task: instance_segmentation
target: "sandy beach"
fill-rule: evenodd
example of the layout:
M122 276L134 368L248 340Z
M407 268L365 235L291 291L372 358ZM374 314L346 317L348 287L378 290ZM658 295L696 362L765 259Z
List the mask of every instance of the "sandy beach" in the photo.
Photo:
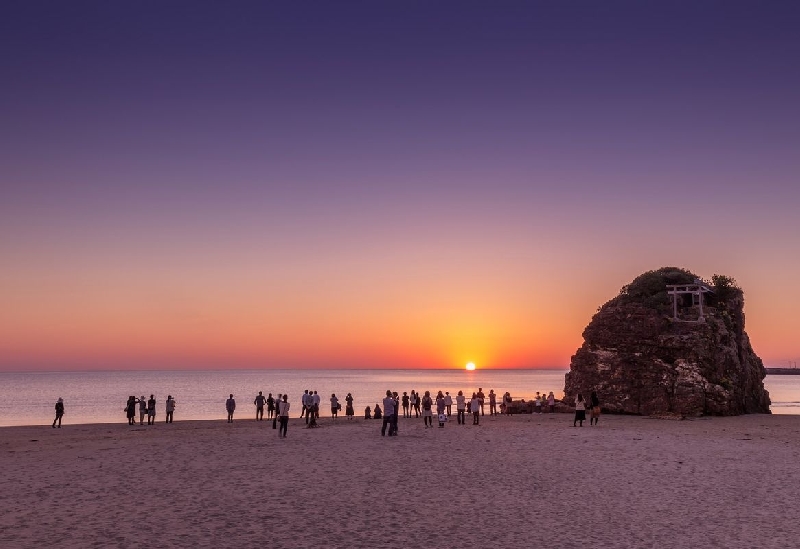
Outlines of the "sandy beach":
M424 429L422 419L400 419L400 437L380 437L380 421L321 418L319 429L305 429L301 419L291 419L287 439L279 439L270 422L240 417L231 425L223 419L130 427L123 423L52 427L9 427L0 429L0 465L4 474L0 497L0 544L4 547L170 547L501 547L788 547L796 545L800 528L789 512L800 499L800 488L794 479L800 457L800 417L759 415L677 421L626 416L603 416L598 427L572 428L571 415L553 415L483 418L483 424Z

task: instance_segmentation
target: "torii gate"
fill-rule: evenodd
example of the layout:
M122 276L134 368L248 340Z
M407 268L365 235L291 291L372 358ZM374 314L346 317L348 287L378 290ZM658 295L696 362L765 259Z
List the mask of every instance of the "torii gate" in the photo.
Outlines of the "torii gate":
M678 312L677 299L679 295L693 295L693 305L696 300L699 307L699 317L697 321L704 321L703 302L703 294L708 293L714 293L714 290L697 278L694 284L682 285L667 285L668 293L671 297L673 302L673 319L678 321Z

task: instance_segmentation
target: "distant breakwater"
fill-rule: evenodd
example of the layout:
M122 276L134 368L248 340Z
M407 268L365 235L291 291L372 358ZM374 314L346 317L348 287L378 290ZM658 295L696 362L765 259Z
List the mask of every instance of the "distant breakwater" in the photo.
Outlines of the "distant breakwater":
M796 368L765 368L767 375L800 375L800 369Z

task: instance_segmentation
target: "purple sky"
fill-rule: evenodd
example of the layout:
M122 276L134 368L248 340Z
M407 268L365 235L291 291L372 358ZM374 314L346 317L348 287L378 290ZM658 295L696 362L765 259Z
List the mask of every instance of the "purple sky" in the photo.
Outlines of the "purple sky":
M718 272L736 277L748 296L748 327L757 353L776 365L800 358L797 292L792 289L798 271L800 174L800 5L795 2L215 2L25 2L5 2L0 10L0 179L0 252L5 259L0 281L0 369L109 366L147 360L190 365L199 358L187 350L230 319L252 318L246 341L232 334L206 350L212 364L328 366L389 364L441 366L478 356L491 366L565 366L594 310L642 271L676 264L708 277ZM161 341L142 327L165 314L175 322L177 332ZM566 301L552 300L553 287L570 289ZM351 331L338 333L336 318L352 319ZM273 335L289 314L292 319L281 341ZM312 340L321 347L309 355L299 342ZM209 323L203 330L187 323L187 315ZM101 333L110 326L131 337Z

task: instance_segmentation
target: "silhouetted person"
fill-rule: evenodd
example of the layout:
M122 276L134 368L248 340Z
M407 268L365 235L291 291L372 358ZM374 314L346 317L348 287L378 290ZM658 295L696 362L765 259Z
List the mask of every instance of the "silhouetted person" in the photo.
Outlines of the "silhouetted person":
M236 404L232 394L230 394L228 399L226 400L227 422L232 424L233 420L233 417L236 406Z
M497 415L496 396L492 388L491 390L490 388L489 397L490 415L492 416Z
M422 410L422 414L425 426L428 429L429 423L432 428L432 412L433 400L430 395L430 391L425 391L425 393L421 400Z
M402 400L403 412L403 417L406 418L410 418L410 400L408 395L407 392L403 392Z
M338 417L338 412L341 406L340 405L338 399L335 394L332 394L330 399L331 407L331 415L334 420Z
M600 406L599 399L595 391L592 391L590 398L591 409L590 416L590 426L594 424L595 425L599 422L599 418L601 410Z
M273 419L273 429L277 429L278 423L280 403L281 401L281 395L279 392L275 401L275 413Z
M155 425L156 407L156 400L152 394L148 400L147 405L148 425Z
M376 403L374 411L374 419L382 419L382 411L379 405L379 404Z
M365 419L372 419L371 410L371 409L368 405L365 409Z
M64 414L64 407L63 398L59 397L55 405L55 418L52 427L54 428L58 427L59 429L61 426L61 421Z
M290 403L288 403L288 398L286 394L283 394L283 400L279 404L280 426L279 433L279 437L285 438L287 435L287 431L289 416Z
M176 404L175 400L173 399L171 395L168 395L165 406L166 414L166 421L164 422L171 424L173 421L173 415Z
M139 414L140 420L139 425L144 425L144 420L147 414L147 402L146 397L143 395L135 401L139 404Z
M268 419L273 418L275 410L275 406L276 402L271 393L269 393L266 400L267 408L267 413Z
M400 406L400 399L397 392L393 392L392 395L393 403L393 407L394 407L391 421L390 432L390 436L397 436L398 432L398 422Z
M478 398L480 403L480 413L482 417L484 414L484 408L485 396L482 390L482 388L479 388L477 395Z
M254 404L256 407L256 421L263 420L264 407L266 400L261 391L259 391L258 395L255 397Z
M448 417L451 416L452 403L453 403L452 397L450 396L449 392L445 392L444 402L445 402L446 409L446 413Z
M135 396L129 396L125 409L127 419L129 425L135 425L135 409L137 400Z
M352 393L348 393L345 399L346 403L345 410L346 416L348 420L352 420L354 416L353 398L351 394Z

